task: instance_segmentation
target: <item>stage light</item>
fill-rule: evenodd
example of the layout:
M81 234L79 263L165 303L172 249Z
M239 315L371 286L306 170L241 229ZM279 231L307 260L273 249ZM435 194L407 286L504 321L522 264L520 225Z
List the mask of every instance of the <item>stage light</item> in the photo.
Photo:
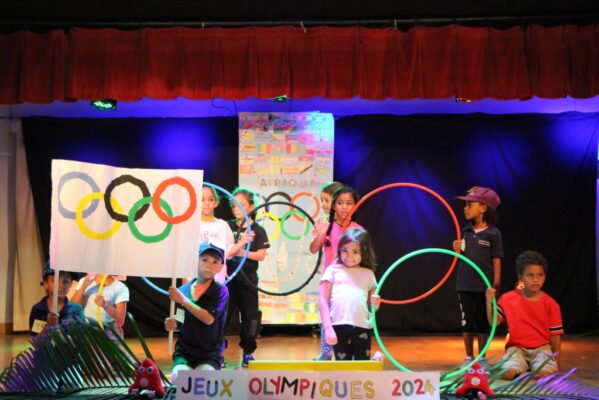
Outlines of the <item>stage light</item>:
M273 101L281 103L287 101L288 99L287 95L280 95L282 96L278 96L270 99L273 100Z
M99 100L95 100L91 102L91 105L98 109L99 110L116 110L117 106L117 102L116 100L107 98L108 99Z
M455 98L456 103L457 102L471 103L472 101L471 99L459 97L457 95Z

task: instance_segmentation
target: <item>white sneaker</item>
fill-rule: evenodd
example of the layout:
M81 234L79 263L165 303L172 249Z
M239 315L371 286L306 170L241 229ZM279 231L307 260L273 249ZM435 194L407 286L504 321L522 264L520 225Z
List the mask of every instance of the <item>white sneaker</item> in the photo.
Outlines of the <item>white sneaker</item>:
M466 366L472 362L474 358L470 356L466 356L464 360L461 365L463 366L461 367L465 367Z
M384 361L384 357L385 358L383 353L379 351L376 351L372 357L371 359L375 361Z

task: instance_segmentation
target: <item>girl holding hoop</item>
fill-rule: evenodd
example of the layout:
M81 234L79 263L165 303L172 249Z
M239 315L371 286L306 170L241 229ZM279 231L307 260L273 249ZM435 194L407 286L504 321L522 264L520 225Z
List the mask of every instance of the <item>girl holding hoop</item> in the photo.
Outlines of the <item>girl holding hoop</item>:
M251 243L245 263L240 274L230 281L228 285L230 297L228 321L241 315L240 346L243 350L242 367L247 367L249 362L255 359L253 354L257 347L256 339L261 321L261 313L258 307L258 277L257 273L259 262L266 258L266 249L270 247L267 234L263 227L254 221L254 215L253 211L256 205L255 193L248 189L238 187L232 193L244 209L250 220L251 237L246 236L247 225L243 213L235 202L231 202L232 211L236 219L229 221L229 226L235 234L236 246L227 254L231 257L227 262L227 271L229 275L234 273L245 253L245 249L240 244L245 245L249 239Z
M336 360L366 360L370 359L372 316L370 312L370 305L374 305L378 309L380 302L380 297L374 294L376 283L374 272L376 268L374 252L368 232L364 229L350 228L339 239L336 263L328 267L321 278L319 299L322 324L324 328L326 343L333 346Z
M349 228L363 228L353 220L354 214L351 220L348 217L359 199L359 195L356 190L348 186L345 186L337 182L333 182L323 188L321 194L322 209L329 213L327 221L320 220L316 225L313 235L314 237L310 245L310 252L314 254L324 247L325 256L322 270L325 271L327 267L333 263L336 256L337 248L337 244L340 236ZM324 331L321 326L321 352L314 360L332 360L333 352L331 346L328 345L324 339ZM330 190L332 196L327 196Z

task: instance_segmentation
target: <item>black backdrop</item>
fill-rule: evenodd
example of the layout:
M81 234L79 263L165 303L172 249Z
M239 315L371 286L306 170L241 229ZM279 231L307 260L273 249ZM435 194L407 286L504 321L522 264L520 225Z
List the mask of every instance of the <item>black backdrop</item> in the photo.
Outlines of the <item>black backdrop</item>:
M501 197L499 226L504 236L505 259L503 263L502 290L509 290L515 282L514 259L522 250L535 249L545 254L549 262L549 272L545 289L561 304L565 327L570 333L596 327L595 217L597 142L599 130L599 114L566 113L558 115L480 115L355 116L337 119L335 130L335 179L356 187L363 194L388 183L411 182L430 187L449 202L463 225L462 204L452 199L474 185L493 187ZM171 119L69 119L25 118L23 124L29 171L44 249L48 249L51 187L50 159L60 158L137 168L196 168L205 170L205 180L229 189L236 187L238 166L237 118ZM393 188L373 196L358 211L357 218L372 234L379 262L378 277L397 259L410 251L430 247L450 248L455 232L448 211L431 195L413 188ZM460 330L453 275L435 294L419 302L401 306L383 306L377 320L381 330L397 332L448 332ZM407 299L427 291L444 275L451 261L450 257L434 254L415 257L398 268L384 285L382 296L391 299ZM136 277L126 280L132 292L129 308L146 336L162 333L162 322L168 310L167 297L157 294ZM220 206L216 213L223 218L230 217L226 207ZM168 282L155 280L165 288Z

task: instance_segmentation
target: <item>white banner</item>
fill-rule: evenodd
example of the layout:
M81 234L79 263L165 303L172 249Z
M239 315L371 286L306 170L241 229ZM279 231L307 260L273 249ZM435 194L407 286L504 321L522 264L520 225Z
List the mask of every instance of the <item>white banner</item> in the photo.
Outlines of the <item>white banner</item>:
M240 145L239 152L239 184L258 193L262 202L286 202L299 206L315 220L324 217L319 197L321 188L333 180L334 121L332 114L313 112L299 113L240 113L239 120ZM317 256L309 253L309 246L312 236L312 225L303 214L289 205L277 204L267 208L263 207L258 210L256 221L265 228L269 238L270 246L265 260L260 262L258 271L261 288L276 293L292 291L308 280L316 266ZM260 309L262 313L262 324L318 324L320 320L318 309L318 299L320 272L305 287L289 296L270 296L260 292Z
M181 371L177 378L177 400L218 399L252 400L295 399L325 399L329 400L346 399L366 399L385 400L390 399L435 400L440 398L439 383L440 374L436 372L414 372L410 373L395 371L277 371L237 370L233 371Z
M131 169L64 160L52 160L52 204L50 250L50 264L66 271L157 277L188 277L197 275L198 252L203 174L202 170L177 170Z

